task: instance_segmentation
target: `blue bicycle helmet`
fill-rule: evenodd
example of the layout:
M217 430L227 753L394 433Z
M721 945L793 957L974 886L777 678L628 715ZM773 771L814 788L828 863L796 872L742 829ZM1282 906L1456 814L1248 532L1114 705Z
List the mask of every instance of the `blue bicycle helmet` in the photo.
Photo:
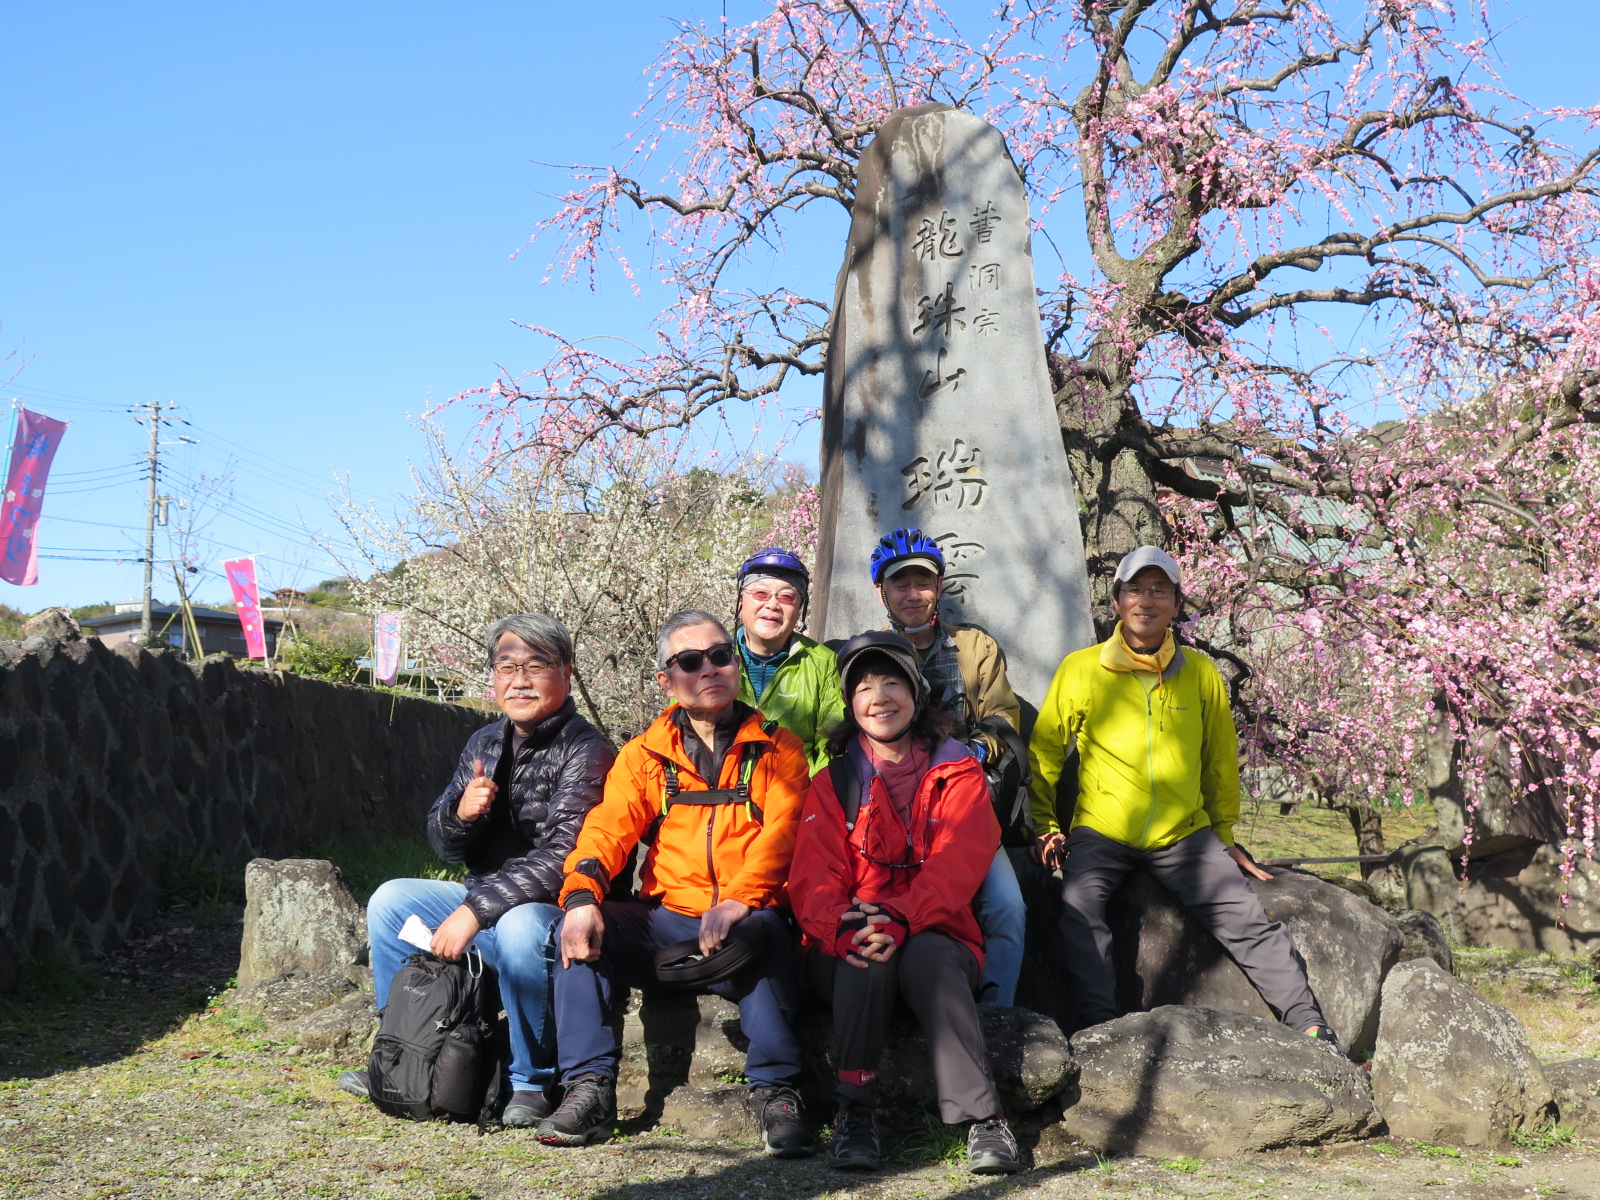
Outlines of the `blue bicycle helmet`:
M737 573L736 582L741 588L745 579L752 574L776 574L781 578L783 573L797 575L802 586L809 590L810 584L809 572L800 558L788 550L773 547L758 551L743 561Z
M941 579L945 572L944 556L936 541L918 529L901 529L881 539L872 554L870 566L871 580L875 585L881 583L887 571L895 565L914 558L926 561Z

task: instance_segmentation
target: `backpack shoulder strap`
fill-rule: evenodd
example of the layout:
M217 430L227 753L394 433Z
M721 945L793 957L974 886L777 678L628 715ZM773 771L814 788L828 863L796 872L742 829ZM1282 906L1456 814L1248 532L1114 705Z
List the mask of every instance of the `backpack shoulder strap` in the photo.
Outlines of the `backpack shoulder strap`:
M828 769L836 796L843 810L847 830L853 830L859 811L861 800L861 782L852 756L848 752L831 760Z

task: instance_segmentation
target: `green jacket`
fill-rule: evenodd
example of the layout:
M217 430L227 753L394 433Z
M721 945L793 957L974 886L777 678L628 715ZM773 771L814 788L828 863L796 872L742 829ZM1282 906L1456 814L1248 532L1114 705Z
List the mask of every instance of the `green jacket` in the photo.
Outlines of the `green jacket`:
M761 697L755 697L749 677L742 664L739 698L796 735L802 741L813 775L829 762L825 747L826 735L842 718L844 710L837 661L833 651L802 635L795 633L788 655L772 677Z
M1240 805L1237 739L1225 685L1212 660L1190 647L1181 647L1159 682L1152 672L1115 672L1101 665L1099 644L1065 657L1040 708L1029 745L1033 776L1029 794L1037 833L1057 832L1055 793L1067 747L1076 735L1079 753L1079 793L1072 824L1086 826L1113 840L1142 849L1167 847L1208 824L1225 845L1231 845Z

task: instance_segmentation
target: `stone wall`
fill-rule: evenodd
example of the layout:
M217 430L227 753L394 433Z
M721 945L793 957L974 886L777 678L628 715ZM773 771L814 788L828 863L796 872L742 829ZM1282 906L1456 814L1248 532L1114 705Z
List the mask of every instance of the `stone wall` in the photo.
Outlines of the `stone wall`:
M30 638L24 643L0 642L0 991L14 982L19 962L63 945L89 958L115 947L157 905L163 866L241 867L254 856L287 857L326 840L366 843L419 834L427 806L441 789L468 734L489 719L483 712L245 667L219 656L191 666L170 653L148 653L135 646Z

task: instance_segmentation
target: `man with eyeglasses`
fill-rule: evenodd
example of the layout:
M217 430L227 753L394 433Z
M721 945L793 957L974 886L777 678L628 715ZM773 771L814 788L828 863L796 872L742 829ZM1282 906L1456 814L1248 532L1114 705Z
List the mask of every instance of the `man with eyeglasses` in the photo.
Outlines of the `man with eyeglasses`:
M1240 801L1237 742L1226 686L1212 660L1190 647L1177 645L1171 628L1182 604L1181 578L1177 561L1156 546L1142 546L1122 559L1113 577L1113 603L1119 620L1108 640L1065 657L1039 711L1030 745L1036 859L1062 871L1064 959L1080 1028L1117 1018L1106 900L1130 871L1143 866L1216 937L1280 1020L1342 1054L1333 1030L1327 1025L1286 929L1269 919L1245 878L1271 879L1232 838ZM1068 745L1077 738L1080 783L1069 835L1062 835L1055 812L1055 793Z
M379 1006L386 1004L392 979L414 948L399 939L401 927L413 913L432 931L431 950L438 957L455 962L471 944L496 973L510 1031L512 1093L501 1119L508 1126L532 1126L552 1112L555 1063L551 1045L552 1013L551 947L566 859L587 813L599 802L614 753L595 727L577 713L569 692L574 659L571 636L561 622L545 614L519 614L493 623L485 638L493 695L505 718L478 730L466 743L452 781L431 808L427 821L428 842L443 861L467 865L465 882L402 878L387 882L370 899L367 912L375 993ZM366 1071L343 1073L339 1085L358 1095L367 1095Z
M563 1102L535 1131L540 1142L576 1147L609 1137L614 1118L620 1006L628 988L660 986L658 954L698 956L708 975L702 988L738 1003L747 1052L748 1100L760 1126L763 1149L773 1157L801 1157L813 1153L816 1141L799 1116L800 1047L793 1028L797 1000L792 941L783 907L799 815L810 776L804 748L793 734L738 700L740 666L734 642L715 615L690 609L670 616L660 632L656 680L672 703L644 732L624 745L606 781L604 798L588 817L566 864L554 1005ZM607 894L641 842L645 847L637 899L608 902ZM716 963L733 964L724 978Z
M777 547L761 550L744 561L737 574L737 618L735 638L741 661L740 701L757 709L793 733L803 742L813 774L827 764L826 740L829 731L845 714L834 651L796 632L807 606L810 578L804 563L793 553Z

